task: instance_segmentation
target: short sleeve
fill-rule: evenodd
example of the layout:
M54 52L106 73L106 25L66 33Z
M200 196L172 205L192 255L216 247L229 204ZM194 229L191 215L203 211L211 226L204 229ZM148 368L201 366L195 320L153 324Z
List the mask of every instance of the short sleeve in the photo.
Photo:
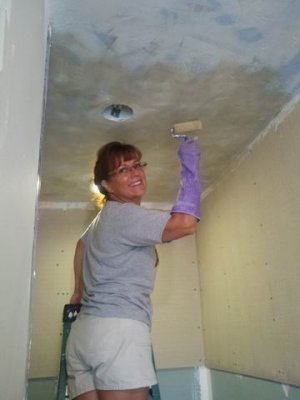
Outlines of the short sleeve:
M121 243L133 246L141 246L157 244L162 242L162 235L167 222L169 220L170 216L169 212L154 210L150 210L140 206L130 203L125 203L118 207L118 211L114 213L114 230L116 235L121 242Z

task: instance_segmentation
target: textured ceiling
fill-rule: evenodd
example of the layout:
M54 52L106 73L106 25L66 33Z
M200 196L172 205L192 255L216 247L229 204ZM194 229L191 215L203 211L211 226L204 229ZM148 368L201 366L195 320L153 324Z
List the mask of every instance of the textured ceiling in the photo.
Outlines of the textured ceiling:
M265 128L300 90L300 0L147 0L49 0L51 34L48 91L42 157L42 181L40 201L86 202L90 200L89 183L97 149L106 142L116 140L132 143L140 147L148 164L148 201L168 202L174 200L177 191L179 169L176 154L178 142L170 137L170 129L174 123L201 119L204 127L199 136L202 153L203 182L206 189L214 185L244 150ZM113 103L130 105L134 112L133 118L123 122L107 121L102 114L104 108Z

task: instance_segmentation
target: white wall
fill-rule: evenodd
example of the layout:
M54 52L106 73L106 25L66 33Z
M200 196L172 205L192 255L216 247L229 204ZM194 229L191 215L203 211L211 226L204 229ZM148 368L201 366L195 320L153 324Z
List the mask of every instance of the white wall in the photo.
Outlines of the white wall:
M59 372L60 357L62 338L61 334L63 328L62 317L64 305L68 303L74 288L73 258L76 244L80 236L95 216L95 211L82 209L44 209L39 210L37 241L36 264L36 276L33 289L32 316L32 348L30 364L30 378L53 377L58 376Z
M0 222L1 262L0 301L1 306L0 323L1 336L0 347L1 360L0 369L0 377L1 399L10 400L19 400L25 398L27 352L29 335L29 312L35 213L35 207L37 194L38 166L45 64L45 50L46 40L44 6L44 0L29 0L25 1L7 0L1 2L0 38L4 38L3 48L0 44L0 185L1 189L0 204L1 215Z
M199 227L198 253L200 264L201 298L203 307L204 343L208 366L215 368L292 384L300 385L300 289L300 248L299 244L300 230L300 137L299 133L300 117L300 102L279 126L274 125L269 132L253 149L236 170L231 173L205 200L203 206L203 218Z

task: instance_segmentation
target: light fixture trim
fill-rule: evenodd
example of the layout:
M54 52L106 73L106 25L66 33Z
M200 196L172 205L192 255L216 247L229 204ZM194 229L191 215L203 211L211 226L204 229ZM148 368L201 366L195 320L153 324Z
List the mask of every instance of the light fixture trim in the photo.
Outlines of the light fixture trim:
M132 118L134 113L132 108L130 106L123 104L111 104L104 109L103 114L104 118L105 118L111 121L120 122L125 121L131 118Z

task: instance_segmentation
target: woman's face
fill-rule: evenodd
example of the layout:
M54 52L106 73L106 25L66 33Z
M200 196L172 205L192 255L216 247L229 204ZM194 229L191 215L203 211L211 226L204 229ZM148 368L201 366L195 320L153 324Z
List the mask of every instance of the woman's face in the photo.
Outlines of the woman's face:
M105 188L109 195L109 199L112 200L124 203L125 202L131 202L136 204L140 204L143 197L146 191L146 180L145 173L143 167L143 163L138 159L133 159L125 161L121 158L120 164L115 170L111 172L109 179L101 181L101 185Z

